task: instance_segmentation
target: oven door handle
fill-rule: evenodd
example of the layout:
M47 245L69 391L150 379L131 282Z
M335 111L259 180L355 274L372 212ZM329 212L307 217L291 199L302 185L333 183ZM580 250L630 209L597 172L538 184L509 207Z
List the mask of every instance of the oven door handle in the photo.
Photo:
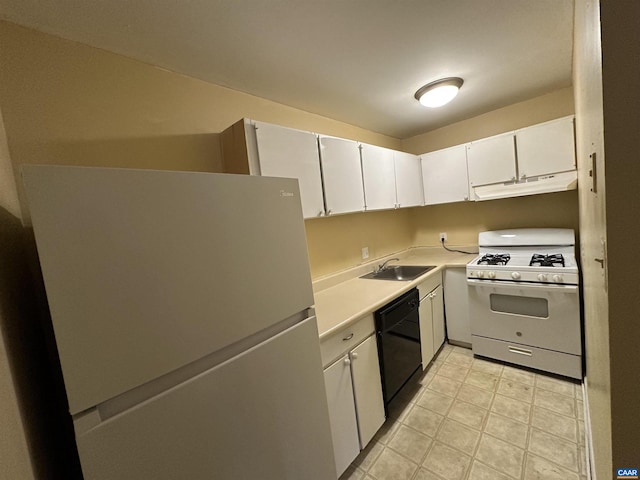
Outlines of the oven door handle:
M560 293L574 294L578 292L578 285L543 284L529 283L517 282L519 283L511 282L506 282L487 280L467 279L468 285L477 287L492 288L490 287L505 289L521 289L525 288L530 289L533 291L562 292Z

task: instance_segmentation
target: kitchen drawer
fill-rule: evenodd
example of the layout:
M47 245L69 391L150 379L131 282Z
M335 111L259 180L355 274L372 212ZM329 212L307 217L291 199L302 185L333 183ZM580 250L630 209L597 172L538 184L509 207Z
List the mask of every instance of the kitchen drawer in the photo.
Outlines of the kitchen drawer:
M533 347L516 343L502 341L479 336L473 335L472 340L472 347L474 355L479 355L488 357L565 376L582 380L582 361L581 356Z
M375 332L375 326L373 314L369 314L356 321L327 338L322 340L320 345L323 367L326 367L341 355L347 352L360 343Z

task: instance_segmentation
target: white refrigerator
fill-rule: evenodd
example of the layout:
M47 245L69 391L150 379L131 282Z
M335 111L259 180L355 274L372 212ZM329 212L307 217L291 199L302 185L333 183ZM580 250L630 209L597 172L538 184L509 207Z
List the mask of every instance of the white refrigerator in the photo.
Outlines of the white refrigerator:
M83 474L86 480L197 480L201 479L328 480L336 477L303 222L297 180L288 179L185 172L39 165L23 167L22 173Z

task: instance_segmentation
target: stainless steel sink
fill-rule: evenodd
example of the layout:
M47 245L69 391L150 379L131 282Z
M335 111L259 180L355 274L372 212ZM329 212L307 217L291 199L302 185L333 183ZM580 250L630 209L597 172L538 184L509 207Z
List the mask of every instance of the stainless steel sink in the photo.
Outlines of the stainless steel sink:
M416 266L398 265L394 266L388 267L378 272L372 272L362 276L359 278L368 279L388 280L399 281L408 281L413 280L423 274L437 267L434 266Z

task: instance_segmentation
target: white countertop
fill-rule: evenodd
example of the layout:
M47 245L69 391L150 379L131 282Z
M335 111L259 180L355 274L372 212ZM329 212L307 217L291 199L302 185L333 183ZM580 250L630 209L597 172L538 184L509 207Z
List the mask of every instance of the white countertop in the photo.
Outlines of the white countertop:
M326 338L367 314L371 313L403 293L420 284L430 276L443 271L447 267L463 267L477 255L449 252L437 247L411 249L392 255L366 265L362 265L341 273L314 281L315 308L320 339ZM373 270L375 265L387 259L397 257L401 261L391 263L391 265L421 265L438 267L411 281L401 281L362 279L357 277ZM468 247L461 250L475 251L474 247Z

